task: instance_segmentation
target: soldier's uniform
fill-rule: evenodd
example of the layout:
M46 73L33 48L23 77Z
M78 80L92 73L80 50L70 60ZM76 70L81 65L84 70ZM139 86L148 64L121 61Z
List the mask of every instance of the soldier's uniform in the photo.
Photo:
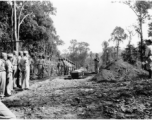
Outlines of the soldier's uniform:
M16 88L17 86L17 79L18 75L17 64L18 64L17 61L17 51L14 51L13 55L14 54L12 63L13 65L13 87Z
M7 55L8 54L2 53L1 52L0 65L0 98L3 98L5 94L6 82L6 63L5 59Z
M98 73L99 71L99 59L98 54L96 54L96 58L94 60L95 64L94 68L95 66L95 73Z
M8 54L8 58L6 62L6 95L10 96L12 93L11 93L13 89L13 66L11 61L13 57L13 55L12 54Z
M22 70L22 76L23 74L22 83L22 89L29 89L29 85L30 73L30 65L28 57L28 51L24 51L23 54L23 58L21 62Z
M34 76L34 61L31 55L30 60L30 72L31 76Z
M42 78L42 73L43 71L42 72L43 68L43 62L41 57L43 56L39 56L38 65L38 78Z
M57 65L58 70L58 74L59 76L62 75L63 64L60 58Z
M22 75L21 64L21 60L23 56L23 52L21 51L19 51L19 54L17 60L17 64L18 66L17 67L18 71L17 69L18 73L17 86L20 87L21 87L22 83Z

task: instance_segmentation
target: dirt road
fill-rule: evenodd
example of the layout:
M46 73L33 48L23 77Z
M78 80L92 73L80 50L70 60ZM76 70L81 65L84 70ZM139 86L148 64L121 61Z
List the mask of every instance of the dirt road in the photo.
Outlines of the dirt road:
M39 118L46 119L58 119L58 118L62 119L66 118L70 119L83 118L89 118L91 117L85 115L85 110L87 107L94 107L94 105L90 104L88 100L94 92L93 85L93 83L88 81L94 76L89 76L84 79L80 79L70 80L58 77L52 80L50 79L40 82L38 82L32 85L30 89L22 92L18 92L18 93L10 97L6 98L3 102L16 114L17 118L36 119L41 119ZM84 95L87 93L88 96ZM100 116L97 117L101 118Z

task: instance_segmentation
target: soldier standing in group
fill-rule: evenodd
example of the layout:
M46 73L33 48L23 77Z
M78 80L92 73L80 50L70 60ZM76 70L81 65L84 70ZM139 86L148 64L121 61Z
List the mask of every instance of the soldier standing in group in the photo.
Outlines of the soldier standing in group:
M28 51L24 51L23 54L23 58L21 59L22 73L23 76L22 81L22 89L25 90L23 89L28 90L29 89L29 85L30 73L30 65L28 57Z
M0 67L1 65L0 70L0 98L3 98L5 94L6 82L6 63L7 55L5 53L1 53L0 60Z
M96 52L95 60L94 58L95 66L95 73L97 74L99 71L99 57L97 53Z
M47 56L47 58L46 62L47 60L46 64L47 72L48 76L46 77L50 76L50 71L51 67L50 69L50 63L49 56Z
M8 54L6 64L6 94L7 96L11 96L12 93L11 93L13 89L13 66L11 60L12 62L13 55L12 54Z
M22 77L21 64L21 60L23 56L23 52L21 51L19 51L17 62L18 67L17 65L17 67L18 71L17 69L18 73L18 77L17 82L18 87L21 87L22 83Z
M60 58L58 59L57 70L58 72L57 73L60 77L61 73L61 59Z
M29 57L30 65L30 74L33 78L34 76L34 59L33 61L34 56L32 54L30 58Z
M42 61L42 57L43 56L39 55L38 64L38 78L42 78L42 72L43 66Z
M41 59L42 63L42 78L44 78L46 67L45 57L46 56L42 55L42 61Z
M14 51L13 54L13 62L12 60L13 68L13 88L17 88L17 79L18 73L17 66L18 62L17 64L17 59L18 55L17 57L17 51Z

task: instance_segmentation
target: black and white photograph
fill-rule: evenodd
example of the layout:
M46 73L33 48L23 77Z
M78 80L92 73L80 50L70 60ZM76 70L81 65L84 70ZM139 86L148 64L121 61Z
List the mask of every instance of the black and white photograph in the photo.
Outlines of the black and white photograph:
M0 0L0 119L152 119L152 0Z

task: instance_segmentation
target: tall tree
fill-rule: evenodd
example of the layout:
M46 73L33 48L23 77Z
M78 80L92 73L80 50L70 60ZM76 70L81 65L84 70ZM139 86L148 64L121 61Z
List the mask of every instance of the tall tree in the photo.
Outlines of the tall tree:
M79 42L76 40L72 40L70 41L71 45L69 47L69 51L70 51L69 55L69 59L74 62L77 63L78 66L84 66L85 65L85 61L87 57L89 49L89 44L85 42Z
M6 40L10 41L15 39L15 41L20 41L24 44L21 46L23 50L28 48L30 53L43 53L47 55L49 54L51 56L54 54L58 54L57 45L61 45L64 43L63 42L57 34L56 30L53 24L53 20L51 19L51 15L55 15L56 11L56 9L55 9L50 1L42 1L44 2L38 1L16 1L10 2L4 1L0 1L0 7L1 5L0 12L0 24L1 22L0 28L3 32L2 33L2 41L6 41ZM16 45L17 46L20 44Z
M130 1L124 1L123 3L130 7L133 12L134 12L137 17L138 22L138 26L135 26L135 28L137 32L140 36L141 44L141 48L143 45L143 29L142 31L143 27L143 24L147 18L150 18L150 14L149 16L148 11L151 7L151 1L141 1L135 0L137 1L133 2L129 0ZM140 55L141 58L141 61L143 61L142 52L142 48L140 53L141 57Z
M115 41L116 43L117 53L117 57L118 59L119 49L120 42L123 42L123 39L124 41L127 37L127 34L125 32L123 28L119 27L116 26L112 33L111 32L111 36L110 41Z

